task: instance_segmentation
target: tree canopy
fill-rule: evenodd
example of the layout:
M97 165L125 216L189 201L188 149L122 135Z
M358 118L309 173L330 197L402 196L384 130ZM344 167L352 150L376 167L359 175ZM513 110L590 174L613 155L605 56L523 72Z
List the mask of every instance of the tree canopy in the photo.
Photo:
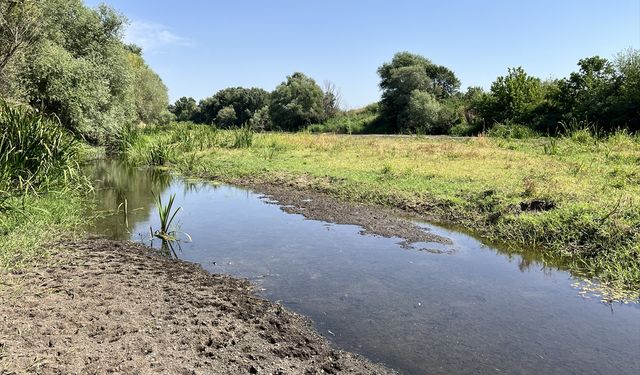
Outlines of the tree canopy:
M407 123L410 117L407 113L412 95L416 96L415 91L427 93L440 100L452 97L458 90L460 82L452 71L446 67L435 64L425 57L407 52L400 52L395 55L390 63L385 63L377 70L381 79L380 86L382 90L381 111L385 120L394 131L406 130L414 125Z
M323 119L323 100L324 94L322 90L315 81L302 73L297 72L292 75L287 77L286 81L280 84L271 94L270 109L270 114L274 127L284 130L292 131L296 131L309 124L314 123L320 123Z
M101 5L94 9L88 7L80 0L7 0L0 3L0 94L4 97L28 103L46 113L56 114L64 125L78 136L95 143L102 143L124 126L138 121L149 122L159 121L168 104L167 90L162 81L144 62L139 50L123 43L122 36L127 23L126 18L108 6ZM7 42L11 37L15 38L13 44Z
M269 94L266 90L255 88L231 87L219 91L211 97L201 100L198 106L198 110L194 115L193 120L200 123L215 124L221 127L230 127L241 126L249 121L256 111L267 105ZM234 115L232 119L230 108L234 110ZM225 109L224 114L219 114L223 109ZM219 122L222 118L225 121Z
M173 104L169 106L169 111L173 113L176 117L176 121L192 121L196 115L199 109L197 103L195 99L191 97L182 97Z

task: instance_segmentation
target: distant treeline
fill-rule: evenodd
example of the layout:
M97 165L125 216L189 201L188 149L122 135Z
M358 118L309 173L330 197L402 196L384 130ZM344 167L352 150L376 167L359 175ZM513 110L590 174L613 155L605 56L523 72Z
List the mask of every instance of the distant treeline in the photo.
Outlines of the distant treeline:
M170 121L174 116L167 111L168 103L167 89L158 75L145 64L139 47L125 44L121 38L127 21L122 15L104 4L94 9L86 7L82 0L1 0L0 5L0 97L8 101L28 104L47 115L58 118L61 123L78 137L93 143L103 143L113 136L124 126L140 122L149 123L161 123Z
M222 90L203 100L184 97L169 106L167 90L160 77L147 66L138 46L125 44L122 38L127 19L105 4L93 9L85 6L82 0L1 0L0 5L0 97L10 102L24 103L49 116L55 117L78 137L93 143L101 144L118 135L120 129L137 123L166 124L175 119L225 128L247 126L257 130L299 130L374 133L411 133L469 135L502 131L522 133L556 134L579 127L599 132L609 132L620 129L636 132L640 129L640 52L633 49L623 51L611 61L597 56L579 60L577 71L562 79L544 80L528 75L521 67L508 69L507 74L496 79L488 92L476 86L461 92L459 80L451 69L436 64L424 57L406 52L399 53L378 69L383 99L364 108L348 111L341 109L340 92L332 82L325 82L322 87L302 73L293 73L271 93L259 88L232 87Z
M424 57L406 52L397 53L391 61L382 65L378 70L382 92L381 101L361 109L345 112L340 109L340 93L332 83L326 82L323 89L312 79L299 72L290 76L271 93L259 88L227 88L199 102L192 98L182 97L168 108L180 120L214 125L225 128L247 125L260 130L278 130L295 131L307 128L313 131L356 132L367 133L408 133L470 135L494 131L515 131L526 134L535 133L553 135L581 128L604 133L619 130L637 132L640 128L640 55L638 50L630 49L620 53L613 61L598 56L582 59L578 62L578 70L563 79L544 80L528 75L522 67L508 69L507 75L496 78L488 92L479 87L470 87L464 92L460 90L460 82L453 71Z
M299 72L289 76L271 93L259 88L252 88L234 87L221 90L211 97L196 102L193 98L182 97L168 108L179 121L191 121L196 123L213 124L222 128L227 128L248 125L259 130L276 130L297 131L310 124L322 123L340 113L340 93L331 82L325 82L324 90L312 79Z

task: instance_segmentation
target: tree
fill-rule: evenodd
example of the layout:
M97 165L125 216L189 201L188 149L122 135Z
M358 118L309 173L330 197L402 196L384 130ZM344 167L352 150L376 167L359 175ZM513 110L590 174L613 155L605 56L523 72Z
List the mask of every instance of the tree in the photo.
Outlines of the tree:
M215 124L223 128L228 128L232 126L237 120L237 116L235 110L233 106L230 105L223 107L220 111L219 110L215 119Z
M168 106L168 95L166 87L159 76L149 68L140 55L133 53L129 53L129 58L134 74L134 98L138 120L144 123L159 123L164 112Z
M509 68L507 76L500 76L491 85L491 94L482 105L483 118L490 124L497 122L505 122L528 123L531 119L533 111L541 104L544 99L544 92L540 78L529 76L521 66L516 68Z
M482 108L482 104L485 102L487 94L482 87L476 86L467 87L467 91L463 94L462 98L463 106L463 113L464 119L467 124L476 124L483 119L481 118Z
M176 121L194 121L194 118L198 110L198 106L194 98L190 97L180 97L173 105L169 106L169 110L176 116Z
M335 84L330 81L323 81L323 108L324 120L326 120L335 117L341 110L340 106L341 106L342 95L340 91Z
M0 2L0 97L22 100L26 95L26 90L20 84L20 75L22 68L27 62L27 54L39 43L43 26L41 21L42 13L35 0L5 0Z
M426 67L426 73L430 78L432 83L429 91L438 99L445 99L454 95L460 87L460 82L453 72L449 69L440 65L431 65Z
M412 133L433 134L446 134L456 120L456 115L455 111L447 107L442 101L438 101L434 95L426 91L414 90L410 98L409 103L403 115L405 118L403 121L404 126L403 131Z
M1 77L4 69L15 55L22 51L29 49L36 42L39 37L42 26L40 19L42 15L40 10L34 0L5 0L0 3L0 75Z
M272 124L271 119L269 115L269 106L264 106L264 107L255 112L249 122L251 128L258 131L263 131L272 129Z
M110 7L102 5L94 9L85 6L83 0L49 0L45 1L27 0L20 1L7 0L0 2L1 35L12 35L4 25L23 22L30 33L38 33L34 42L20 44L26 47L13 54L10 63L4 66L4 73L11 67L12 75L10 81L19 88L8 88L15 93L20 93L20 98L48 114L56 114L63 125L80 137L95 143L102 143L124 126L138 121L157 122L166 120L167 95L166 88L159 77L145 64L138 47L124 44L122 40L126 19ZM38 15L37 21L9 10L20 6L33 5L33 14ZM4 95L7 87L0 76L0 89ZM0 51L4 48L12 49L8 44L0 43ZM36 26L27 26L34 21Z
M133 122L137 118L134 94L135 73L128 57L130 53L121 41L122 28L126 20L110 8L102 6L95 10L88 8L79 0L51 0L38 3L42 8L46 26L42 42L30 53L29 62L22 68L22 78L28 91L31 104L49 113L55 113L63 124L79 136L95 143L103 142L125 124Z
M323 118L323 91L314 80L301 73L297 72L292 75L287 77L287 80L279 85L271 95L270 114L273 124L277 128L290 131L296 131L307 125L312 123L321 122Z
M415 90L432 94L436 99L441 100L452 96L460 86L460 82L452 71L443 66L436 65L425 57L407 52L400 52L395 55L390 63L385 63L377 70L381 79L380 86L382 90L381 111L384 118L392 127L396 131L407 127L405 114L412 94Z
M210 123L215 122L219 112L224 108L230 106L233 108L236 116L233 121L224 125L229 127L242 125L249 121L255 112L267 104L269 95L267 91L259 88L253 88L234 87L221 90L211 97L203 100L199 103L200 114L194 119L198 122L203 123ZM219 127L223 125L218 123Z
M616 115L616 99L621 83L621 78L612 63L606 59L598 56L580 59L578 63L579 70L570 74L568 78L563 79L558 83L559 89L554 99L563 120L585 120L592 123L597 123L602 126L606 126L615 122Z
M615 62L615 66L620 76L620 80L619 95L617 95L615 102L616 115L614 120L622 127L626 127L633 131L640 131L640 50L634 49L628 49L617 56Z

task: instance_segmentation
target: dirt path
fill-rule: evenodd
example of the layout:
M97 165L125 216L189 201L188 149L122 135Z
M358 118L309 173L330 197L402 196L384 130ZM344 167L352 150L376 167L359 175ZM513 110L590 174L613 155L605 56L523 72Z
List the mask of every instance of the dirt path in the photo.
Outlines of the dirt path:
M0 291L0 374L96 374L117 373L136 374L159 373L182 374L241 374L252 373L275 374L386 374L392 372L352 354L335 349L313 329L308 320L277 305L255 296L249 282L224 276L210 274L197 265L163 258L139 244L96 239L59 245L66 250L53 257L51 265L33 268L21 274L3 275Z

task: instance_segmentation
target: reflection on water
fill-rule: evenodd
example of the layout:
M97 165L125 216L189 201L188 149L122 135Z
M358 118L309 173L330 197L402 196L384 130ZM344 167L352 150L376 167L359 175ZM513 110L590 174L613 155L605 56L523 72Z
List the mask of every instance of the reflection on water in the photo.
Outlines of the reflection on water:
M111 238L124 240L130 238L130 226L136 223L148 221L153 208L154 198L153 192L159 194L165 191L172 181L172 176L165 171L154 169L141 170L124 164L106 160L98 160L88 165L84 168L87 175L92 177L98 198L96 208L99 214L118 212L114 215L107 215L99 220L94 232L105 235ZM144 235L148 237L149 228Z
M175 250L177 257L202 264L208 271L249 278L257 284L262 295L312 318L319 331L342 348L355 351L407 374L440 373L523 373L640 374L640 308L636 305L606 305L583 298L571 287L572 279L568 273L540 263L530 254L525 257L498 251L465 234L433 226L428 229L452 239L453 245L423 244L436 252L402 249L399 239L359 235L359 227L306 220L301 216L286 214L276 205L265 203L256 193L229 186L217 186L204 182L191 182L156 171L130 169L107 161L92 166L104 189L97 190L101 210L113 210L127 198L129 229L122 212L99 221L93 231L121 239L147 239L150 226L158 226L151 191L162 192L163 199L176 192L176 205L184 207L178 216L183 228L194 240Z

